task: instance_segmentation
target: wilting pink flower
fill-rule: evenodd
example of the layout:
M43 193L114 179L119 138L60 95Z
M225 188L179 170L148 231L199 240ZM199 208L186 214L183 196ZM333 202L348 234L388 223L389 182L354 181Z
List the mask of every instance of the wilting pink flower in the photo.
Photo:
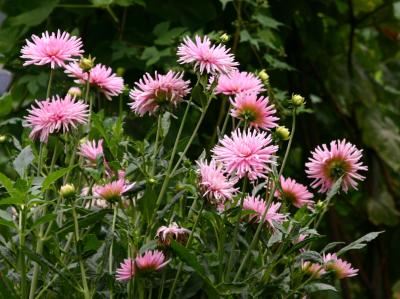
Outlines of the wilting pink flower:
M219 76L217 85L215 89L216 94L222 93L226 95L237 95L241 93L252 93L257 94L265 90L261 81L258 77L251 73L245 72L241 72L238 70L234 70L228 74L222 74ZM211 85L214 80L213 76L212 76L209 81Z
M337 278L341 279L343 278L356 276L359 270L357 269L352 268L351 264L337 257L336 253L330 254L332 253L327 253L329 254L323 255L323 259L325 264L325 268L326 270L330 270L334 272Z
M68 76L76 78L75 83L85 84L89 77L89 83L93 86L97 87L105 96L109 100L111 100L111 97L121 94L124 88L124 82L122 78L118 76L113 72L111 68L101 64L97 64L92 68L90 69L89 73L82 70L77 62L73 62L65 66L65 72Z
M217 162L221 162L225 167L226 171L231 174L235 174L240 178L247 176L250 180L254 180L258 178L264 178L266 173L270 171L270 164L277 164L274 160L274 155L278 149L278 146L270 145L272 141L271 136L264 132L258 132L249 130L242 132L238 129L232 133L231 137L225 136L212 151Z
M274 196L282 200L287 200L292 203L295 207L300 208L305 205L312 209L314 202L312 199L314 195L308 191L306 186L303 185L290 178L285 179L282 175L280 178L280 183L282 190L276 190Z
M301 267L304 272L309 274L310 275L315 278L319 278L326 273L326 272L323 265L316 263L312 263L308 261L304 261L301 263Z
M119 178L118 180L108 183L102 186L99 186L93 187L93 195L100 197L108 201L109 202L115 202L120 200L122 195L129 190L136 184L127 182L124 178Z
M239 64L234 61L234 56L226 49L224 45L212 45L210 40L206 35L202 40L200 36L196 36L194 43L187 35L184 39L182 44L178 47L178 51L177 53L179 57L178 62L182 64L189 63L187 64L194 63L194 69L199 70L201 74L205 71L208 73L229 73Z
M121 281L126 281L131 279L135 274L135 265L134 261L130 258L128 258L123 261L125 262L120 263L120 267L116 270L116 280Z
M254 214L249 214L250 221L261 222L264 213L267 208L266 202L259 196L253 196L249 195L244 199L243 206L243 210L254 211ZM268 209L265 216L264 221L270 228L274 228L274 222L281 223L287 218L285 214L277 213L282 203L272 203Z
M276 111L273 104L269 104L268 97L259 97L255 94L246 94L242 93L237 95L231 102L232 106L231 115L243 121L247 121L250 126L263 129L268 130L277 126L276 122L280 119L276 115Z
M88 114L88 105L87 105L81 101L77 101L69 95L66 95L64 99L58 96L42 101L35 101L37 107L32 106L28 111L29 115L25 118L26 122L25 126L32 128L30 135L30 138L35 139L39 137L41 142L47 142L49 135L55 132L63 131L64 133L69 131L71 127L76 128L78 124L82 124L87 122Z
M238 189L234 187L237 181L236 179L230 179L226 177L224 173L222 168L222 164L217 164L213 159L209 164L205 161L201 161L197 162L198 166L199 181L199 185L202 196L207 198L211 204L215 205L219 210L223 210L224 204L227 200L231 200L236 193Z
M159 227L156 233L156 235L160 243L169 246L171 242L171 238L182 244L185 244L189 233L190 233L190 230L183 228L179 227L175 222L173 222L167 227L168 226L163 226Z
M61 33L59 29L56 34L54 31L50 35L47 31L43 33L41 37L34 35L31 36L32 41L26 40L26 43L21 50L21 58L26 59L24 66L33 64L40 65L50 64L52 68L64 66L66 61L74 61L76 58L81 56L83 52L81 39L77 37L73 36L66 32Z
M155 250L154 251L148 250L143 255L139 256L136 257L135 262L138 269L146 271L151 271L158 270L162 268L170 262L170 260L166 261L165 256L161 251Z
M190 89L189 85L191 81L183 81L183 73L177 73L170 71L165 75L161 75L156 72L154 78L148 73L145 74L142 79L135 83L135 88L131 90L129 95L133 102L129 104L132 110L136 113L142 116L147 113L152 114L159 109L160 105L172 104L174 107L189 93Z
M306 164L308 177L314 179L311 185L314 188L319 188L319 193L325 193L330 189L336 180L342 177L341 189L346 193L350 187L357 189L358 180L363 180L366 178L357 172L362 171L366 171L368 168L360 162L362 155L362 150L358 150L355 146L343 139L342 141L338 140L332 141L329 149L325 143L322 147L318 146L312 153L312 156Z
M95 140L90 141L88 140L80 145L78 154L85 158L88 159L91 164L96 164L97 162L97 158L103 156L103 139L99 139L101 140L98 140L97 145Z

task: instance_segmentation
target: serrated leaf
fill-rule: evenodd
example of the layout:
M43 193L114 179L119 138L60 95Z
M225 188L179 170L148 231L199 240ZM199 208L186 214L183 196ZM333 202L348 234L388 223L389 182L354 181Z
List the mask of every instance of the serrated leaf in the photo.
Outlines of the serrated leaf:
M366 243L371 241L375 239L380 234L384 232L385 231L381 231L377 232L373 232L369 233L355 241L344 247L336 253L339 256L348 251L354 249L360 249L366 246L367 245Z

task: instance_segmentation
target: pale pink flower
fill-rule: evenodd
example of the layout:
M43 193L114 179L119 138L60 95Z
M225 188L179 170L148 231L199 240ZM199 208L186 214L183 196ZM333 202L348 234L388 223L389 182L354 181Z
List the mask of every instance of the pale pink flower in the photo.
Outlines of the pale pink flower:
M301 263L301 267L304 272L315 278L319 278L326 273L326 272L323 265L316 263L312 263L308 261L304 261Z
M72 128L76 128L78 124L83 124L87 122L88 115L89 113L87 105L81 101L77 101L69 95L66 95L64 99L56 95L55 97L42 101L35 101L37 107L32 106L28 111L29 115L25 118L26 122L24 126L32 128L30 135L30 138L35 139L39 137L41 142L47 142L49 135L56 132L56 133L60 131L67 132Z
M257 129L260 128L265 130L269 130L277 126L277 122L279 119L276 115L276 110L273 104L270 104L267 97L257 97L256 93L247 94L243 93L237 95L233 100L231 99L232 108L231 111L231 115L243 121L245 121L251 126Z
M21 58L26 59L24 66L33 64L36 65L41 65L50 64L53 69L57 66L63 67L67 61L75 61L77 57L81 57L83 52L82 47L82 43L80 38L73 36L66 32L61 33L59 29L57 33L53 32L49 34L47 31L43 33L41 37L34 35L31 36L32 41L26 40L26 43L21 50Z
M313 194L308 191L306 186L303 185L290 178L285 179L282 175L280 179L281 190L277 189L275 192L274 196L282 200L286 200L292 203L295 207L300 208L306 204L311 210L314 205L314 201L312 200Z
M234 187L237 181L236 179L231 179L226 177L224 173L222 168L222 164L218 164L212 159L209 164L205 161L198 161L199 186L203 197L206 197L209 201L209 202L217 207L219 211L223 210L224 203L228 200L231 200L238 190L238 189Z
M337 257L338 256L334 253L332 254L330 253L323 255L323 259L325 264L325 269L333 271L336 277L340 279L348 277L351 277L356 276L359 270L357 269L352 268L351 264Z
M126 281L131 279L135 274L135 265L134 261L130 258L128 258L123 261L125 262L120 263L120 267L116 270L116 280L119 281Z
M165 255L160 251L156 250L152 251L153 250L147 250L143 255L139 256L136 257L135 262L138 269L145 271L152 271L159 270L169 263L171 261L169 260L166 261Z
M171 105L176 106L190 91L190 86L189 88L190 81L183 80L183 73L177 73L170 71L165 75L161 75L156 72L154 78L148 73L145 74L142 79L135 83L135 88L130 91L129 95L133 102L129 104L132 110L136 113L142 116L147 113L153 114L158 110L160 106L167 105Z
M188 229L180 227L174 222L173 222L168 226L163 226L159 227L156 233L156 235L160 243L169 246L171 242L171 238L182 244L185 244L188 236L190 232Z
M251 73L245 72L241 72L237 69L228 74L221 74L218 79L218 82L215 89L216 95L221 93L227 95L237 95L241 93L252 93L257 94L265 90L261 81L258 77ZM211 85L214 80L214 76L211 76L209 82Z
M90 85L97 87L105 96L110 101L112 96L117 96L123 92L124 87L124 83L123 78L119 77L113 72L111 68L101 64L96 64L89 72L85 72L80 68L79 63L75 62L65 65L65 72L68 76L76 78L75 83L85 84L89 77Z
M97 145L95 140L90 141L88 140L80 145L78 154L87 159L88 159L91 164L96 164L97 162L97 158L103 156L103 139L99 139L101 140L98 140Z
M136 184L127 182L124 178L119 178L118 180L108 183L102 186L97 186L93 187L93 195L100 197L112 203L112 202L116 202L120 200L123 194L131 189Z
M202 40L200 36L195 36L195 43L187 36L184 39L182 44L178 47L178 51L177 53L179 57L178 62L182 64L189 64L194 63L194 69L199 70L201 74L205 71L212 74L217 73L230 73L239 64L234 61L234 55L227 50L224 45L220 44L218 46L212 45L210 39L205 35Z
M219 144L214 147L213 152L215 160L222 163L229 174L235 174L240 178L247 176L251 180L255 180L259 178L266 178L265 174L271 171L270 165L275 164L274 155L277 151L278 147L274 145L271 145L272 140L271 136L264 132L258 132L249 130L242 132L238 129L232 133L231 137L225 135L223 139L219 141Z
M267 209L267 205L265 201L259 196L253 196L249 195L244 199L243 206L243 210L254 211L254 214L250 214L249 217L250 221L253 221L258 223L261 222L263 214L264 214L266 209ZM278 211L282 203L271 203L267 211L265 216L264 221L270 228L274 228L274 222L281 223L286 220L287 216L278 212Z
M358 180L362 181L366 178L357 172L361 171L365 171L368 169L360 160L362 157L362 150L358 150L355 146L343 139L342 141L338 140L332 141L329 149L325 143L322 147L318 146L312 153L312 156L306 164L308 177L314 179L311 185L314 188L319 188L318 192L323 193L327 192L338 179L342 177L341 189L346 193L350 187L357 189Z

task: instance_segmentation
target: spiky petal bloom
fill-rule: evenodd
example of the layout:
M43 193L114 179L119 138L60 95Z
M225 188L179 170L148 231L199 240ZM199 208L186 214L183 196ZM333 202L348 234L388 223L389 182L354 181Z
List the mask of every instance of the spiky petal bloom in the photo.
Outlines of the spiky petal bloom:
M183 43L178 48L177 54L179 57L178 62L182 64L194 64L194 69L198 70L202 73L206 72L210 74L221 73L229 73L239 64L234 61L234 55L227 50L224 45L213 45L208 37L204 36L202 40L200 36L195 36L195 43L187 36L183 39Z
M281 175L280 182L281 190L277 189L274 195L278 198L282 200L287 200L292 203L295 207L300 208L306 204L311 210L313 208L314 202L312 199L314 195L308 191L306 186L303 185L290 178L285 178Z
M304 261L301 263L301 267L303 271L304 272L315 278L319 278L326 273L326 272L323 265L317 263L313 263L309 261Z
M232 116L246 122L251 126L257 129L260 128L265 130L269 130L277 126L277 122L279 119L276 115L276 110L273 104L270 104L267 97L259 97L254 93L243 93L238 95L233 99L231 99L232 108L231 113Z
M42 101L35 101L36 107L33 104L28 111L29 115L25 117L26 122L24 126L32 128L32 130L29 137L33 139L39 138L41 142L47 142L48 138L50 134L60 132L67 132L72 128L76 128L79 124L83 124L87 122L88 115L89 113L87 105L81 101L77 101L69 95L66 95L63 99L57 95L55 97Z
M80 68L79 63L75 62L65 65L65 73L70 77L76 78L75 83L85 84L89 77L89 83L93 86L97 87L105 96L109 100L111 100L111 97L120 95L124 88L124 83L123 79L115 74L110 67L106 66L102 64L96 64L89 72L85 72Z
M323 259L325 264L325 269L333 271L336 277L340 279L348 277L351 277L356 276L359 270L358 269L354 269L351 264L337 257L336 253L330 254L332 253L327 253L329 254L323 255Z
M102 186L99 186L93 187L93 195L100 197L106 200L111 203L119 201L124 193L130 190L135 184L136 183L131 183L127 182L124 178L119 178L118 180L108 183Z
M335 140L331 142L329 147L324 143L321 148L319 145L312 153L312 156L306 164L306 172L309 178L314 179L311 185L314 188L319 188L318 192L323 193L327 192L338 179L342 177L341 189L346 193L350 187L357 189L358 180L362 181L366 178L359 173L359 171L366 171L368 168L360 160L362 157L362 150L359 150L352 144L343 139L344 140Z
M166 261L165 255L160 251L156 250L152 251L153 250L147 250L143 255L139 256L136 257L135 262L138 269L145 271L152 271L159 270L169 263L171 261L169 260Z
M167 74L163 75L155 73L154 78L148 73L145 74L142 79L135 83L135 88L130 91L129 95L133 102L129 104L132 110L136 113L142 116L147 113L150 115L155 113L161 105L171 105L175 106L191 91L189 86L190 82L183 79L183 73L177 73L170 70Z
M85 158L92 164L96 164L97 162L97 158L103 156L103 139L101 139L96 142L95 140L90 141L88 140L81 144L79 148L79 155L80 155Z
M56 66L63 67L67 61L74 61L83 54L81 38L73 36L66 32L61 32L58 29L57 33L53 32L49 34L47 31L43 33L41 37L34 35L31 36L32 41L26 40L26 43L21 50L21 58L25 59L24 66L33 64L36 65L42 65L49 64L53 70Z
M274 145L271 145L272 137L265 132L260 132L249 130L242 132L238 129L232 133L231 137L225 135L214 148L212 151L214 155L215 160L222 163L228 173L232 175L236 174L240 178L247 176L251 180L255 180L259 178L265 178L267 173L271 170L270 166L277 163L274 160L274 155L277 151L278 147Z
M120 266L116 271L116 280L119 281L126 281L131 279L135 274L135 265L134 260L130 259L132 258L126 258L121 264L120 262Z
M238 70L234 70L228 74L222 74L219 76L217 85L215 90L216 95L221 93L227 95L237 95L241 93L251 93L258 94L261 92L265 91L264 87L260 79L251 73L245 72L241 72ZM214 76L209 79L210 85L214 80Z
M156 235L160 243L166 246L169 246L171 242L171 238L182 244L186 244L187 238L190 232L188 229L180 227L174 222L173 222L168 226L163 226L159 227L156 233Z
M244 199L243 206L243 210L253 211L254 213L249 215L250 221L255 222L261 222L263 214L264 214L266 209L267 209L267 205L265 201L259 196L253 196L249 195ZM269 207L267 211L265 216L264 221L270 228L274 228L274 222L281 223L286 220L287 216L278 212L278 211L282 203L272 203Z

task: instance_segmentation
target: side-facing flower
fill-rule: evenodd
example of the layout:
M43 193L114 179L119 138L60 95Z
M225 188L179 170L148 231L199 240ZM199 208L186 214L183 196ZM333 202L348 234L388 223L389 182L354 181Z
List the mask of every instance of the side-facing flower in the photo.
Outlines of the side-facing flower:
M319 278L326 273L326 270L324 269L324 265L319 264L317 263L313 263L309 261L302 261L301 265L302 271L308 274L314 278Z
M368 168L360 161L362 157L362 150L359 150L352 144L343 139L330 142L330 148L324 143L321 148L319 145L312 153L312 156L306 164L306 172L309 178L314 179L311 185L314 188L319 188L318 192L323 193L327 192L338 179L342 177L341 189L346 193L350 187L357 189L358 180L362 181L366 178L359 173L359 171L366 171Z
M101 186L97 186L93 187L93 195L100 197L106 200L111 203L118 202L121 198L123 194L131 189L135 184L136 183L131 183L127 182L124 178L119 178L118 180L111 182Z
M359 270L358 269L354 269L351 264L337 257L336 253L330 254L332 253L327 253L329 254L323 255L323 259L325 264L325 269L333 271L336 277L340 279L344 279L343 278L356 276Z
M96 165L98 157L102 157L103 155L103 139L101 139L96 142L95 140L90 141L88 140L83 143L79 146L79 149L78 154L80 155L88 160L90 164L92 164Z
M154 271L159 270L169 263L171 261L169 260L166 261L165 254L160 251L156 250L152 251L153 250L147 250L143 255L139 256L136 257L135 262L137 268L143 271Z
M264 214L266 209L267 209L267 205L265 201L259 196L253 196L249 195L244 199L243 206L243 210L252 211L255 213L249 215L250 222L261 222L263 214ZM282 203L272 203L268 208L264 221L270 228L274 229L274 222L281 223L286 220L287 216L278 212L278 211Z
M173 222L168 226L163 226L159 227L156 233L156 235L160 243L166 246L170 246L171 240L172 239L176 240L178 243L185 244L187 240L187 238L190 232L188 229L180 227L174 222Z
M131 279L135 274L135 261L130 258L126 258L121 264L120 262L120 266L116 271L116 280L119 281L126 281Z
M314 205L314 201L312 200L313 194L308 191L306 186L303 185L290 178L285 178L281 175L280 180L281 190L277 189L275 192L274 196L282 200L286 200L292 203L295 207L300 208L306 204L311 210Z
M216 95L221 93L227 95L237 95L241 93L252 93L257 94L261 92L265 91L262 83L260 79L251 73L245 72L241 72L238 70L234 70L228 74L222 74L219 76L217 85L215 89ZM210 85L214 80L214 76L209 79Z

